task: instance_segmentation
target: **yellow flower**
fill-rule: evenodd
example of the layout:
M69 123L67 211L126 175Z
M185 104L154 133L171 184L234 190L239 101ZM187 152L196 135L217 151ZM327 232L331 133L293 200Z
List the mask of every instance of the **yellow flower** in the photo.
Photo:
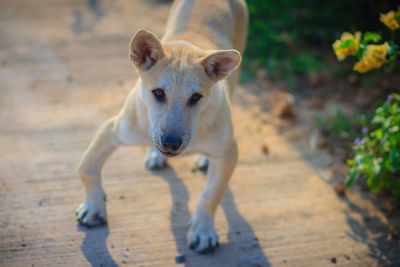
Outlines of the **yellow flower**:
M355 64L353 68L354 70L359 72L360 73L364 73L372 69L376 69L381 67L386 61L386 57L389 49L389 45L386 41L384 44L378 45L368 45L366 50L361 60Z
M341 40L336 40L333 44L333 48L337 57L339 61L344 60L346 56L353 56L357 54L357 51L359 46L359 42L361 37L361 33L357 31L354 35L350 33L346 32L344 32L341 36ZM353 45L349 47L338 49L337 48L342 42L347 40L351 40L354 41L354 45Z
M380 16L380 21L388 27L389 29L394 30L398 28L399 28L399 24L395 17L395 12L393 11L389 11L388 13L384 14L381 13Z
M382 62L382 63L386 61L386 56L389 50L389 45L386 41L384 44L378 45L368 45L367 47L366 54L367 56L371 56L373 58L377 61Z
M354 65L353 70L358 71L360 73L364 73L370 70L371 68L368 64L366 60L362 60L358 62Z

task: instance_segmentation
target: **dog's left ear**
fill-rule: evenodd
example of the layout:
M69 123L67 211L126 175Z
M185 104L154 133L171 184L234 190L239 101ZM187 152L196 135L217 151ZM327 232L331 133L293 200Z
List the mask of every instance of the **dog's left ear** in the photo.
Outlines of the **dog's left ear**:
M239 52L235 50L219 50L207 56L201 60L201 63L204 67L206 74L213 80L217 81L221 80L225 78L240 65L241 60L241 56Z
M142 29L137 32L132 38L129 45L129 53L130 59L135 65L139 70L144 71L148 70L160 59L164 56L164 52L160 41L157 36L150 32Z

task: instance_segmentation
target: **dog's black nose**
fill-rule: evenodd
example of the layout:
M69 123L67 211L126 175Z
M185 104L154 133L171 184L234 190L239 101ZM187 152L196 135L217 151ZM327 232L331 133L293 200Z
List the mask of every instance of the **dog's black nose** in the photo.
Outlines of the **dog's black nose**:
M168 150L177 151L180 147L182 143L182 139L178 136L163 134L161 138L162 145L164 148Z

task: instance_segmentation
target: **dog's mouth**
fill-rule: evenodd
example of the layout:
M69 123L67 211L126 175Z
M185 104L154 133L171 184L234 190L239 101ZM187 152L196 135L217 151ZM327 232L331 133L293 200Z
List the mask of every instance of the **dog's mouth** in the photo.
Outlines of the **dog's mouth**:
M174 157L178 156L181 152L182 151L177 152L173 151L175 152L171 151L166 151L162 149L157 146L156 145L157 150L159 150L164 156L169 157Z
M179 155L180 153L165 152L161 152L164 156L171 157L175 157Z

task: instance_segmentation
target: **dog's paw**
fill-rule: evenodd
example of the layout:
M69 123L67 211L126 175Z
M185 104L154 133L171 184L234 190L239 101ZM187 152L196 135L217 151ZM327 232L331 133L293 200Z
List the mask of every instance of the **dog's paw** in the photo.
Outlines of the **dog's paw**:
M203 254L214 253L215 249L219 247L219 236L215 231L213 225L213 219L211 215L202 211L201 214L196 214L192 219L187 235L187 240L189 248L199 253Z
M198 155L195 165L196 169L204 173L207 173L208 168L209 164L209 160L203 155Z
M162 169L167 167L167 158L162 155L158 150L154 148L150 148L148 152L147 153L145 160L145 165L148 170L157 170Z
M105 203L105 196L99 196L97 197L93 197L91 198L87 197L86 201L81 204L78 208L75 215L77 220L79 224L87 227L91 227L101 225L107 224L107 217Z

